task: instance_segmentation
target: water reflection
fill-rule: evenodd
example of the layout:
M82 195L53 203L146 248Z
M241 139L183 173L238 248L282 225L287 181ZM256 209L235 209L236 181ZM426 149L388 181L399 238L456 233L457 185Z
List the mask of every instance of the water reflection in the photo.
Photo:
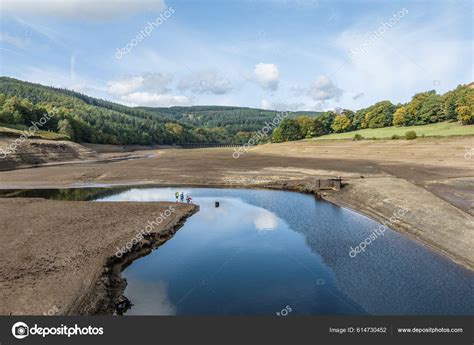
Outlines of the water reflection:
M358 214L302 194L277 191L213 189L190 189L186 190L201 207L201 211L189 219L175 237L153 253L133 263L123 274L131 281L125 292L135 305L130 312L134 314L164 314L161 305L155 308L146 303L150 295L140 293L133 284L159 282L167 285L167 298L177 315L189 314L246 315L273 315L289 304L293 314L471 314L474 310L472 294L473 274L420 245L391 230L371 246L370 250L354 259L348 256L349 247L364 238L379 224ZM104 199L132 201L172 200L176 188L159 188L147 190L136 189ZM220 208L213 207L215 200L220 202Z
M396 232L388 230L361 255L351 259L348 254L349 248L364 239L378 226L376 222L353 212L302 194L281 191L229 189L163 188L92 188L57 190L31 190L1 191L0 197L40 197L64 200L131 201L175 201L174 193L178 191L190 195L201 208L200 212L192 216L172 239L151 254L134 262L124 273L129 282L125 293L134 304L130 314L183 315L187 314L236 315L274 315L287 305L291 306L292 314L322 314L447 315L474 314L474 274L421 245ZM214 207L215 200L220 202L219 209Z
M154 282L148 282L139 280L137 281L131 280L129 283L128 293L134 296L138 295L143 297L134 301L134 305L132 309L128 314L130 315L134 315L134 311L140 310L140 315L176 315L176 308L169 299L168 294L168 287L166 283L162 281Z

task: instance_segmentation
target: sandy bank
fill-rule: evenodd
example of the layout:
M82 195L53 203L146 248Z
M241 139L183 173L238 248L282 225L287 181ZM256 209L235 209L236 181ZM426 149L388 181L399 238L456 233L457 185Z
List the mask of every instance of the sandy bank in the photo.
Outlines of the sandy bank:
M23 199L0 199L0 219L2 240L0 244L0 314L27 315L59 314L74 315L81 314L114 313L115 305L124 301L121 297L124 285L118 274L121 268L135 258L150 252L152 248L169 239L182 224L185 219L198 210L198 206L172 203L138 203L66 202L36 199ZM128 244L133 245L138 231L145 229L150 221L155 221L149 237L140 241L132 250L120 258L116 258L117 247L122 248ZM162 217L163 221L156 220L161 215L170 215Z

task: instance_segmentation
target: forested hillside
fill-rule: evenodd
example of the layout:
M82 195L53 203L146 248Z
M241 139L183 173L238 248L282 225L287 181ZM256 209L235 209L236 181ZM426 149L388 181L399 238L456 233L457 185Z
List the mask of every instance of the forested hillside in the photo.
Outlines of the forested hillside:
M0 126L19 128L27 128L47 115L52 114L40 129L60 134L69 137L72 141L109 144L143 144L222 143L245 143L277 115L277 111L239 107L205 106L158 108L139 107L134 108L95 98L65 89L53 88L5 77L0 77ZM345 109L337 112L329 111L323 113L313 112L291 112L272 133L271 140L277 142L315 137L332 133L340 133L369 128L380 128L390 126L413 126L447 121L452 122L457 121L465 125L474 123L474 84L462 85L442 95L437 94L434 90L415 94L411 101L405 104L394 104L386 100L356 111Z
M178 124L174 120L155 114L86 96L72 91L42 86L42 85L25 82L2 76L0 80L0 123L6 124L30 126L32 122L39 121L47 112L56 114L41 129L53 131L69 136L72 141L80 142L119 144L169 144L183 142L208 141L204 133L195 133L195 129L190 126Z
M164 114L178 121L198 127L213 128L222 128L231 134L235 134L239 132L258 132L265 124L265 122L270 122L274 119L278 112L273 110L267 110L244 107L216 106L193 106L191 107L150 108L148 107L142 107L141 109L153 112L159 114ZM296 117L303 114L312 117L321 115L323 112L315 112L307 111L305 112L289 112L288 117Z
M78 142L113 144L171 144L194 143L244 143L252 136L253 132L259 131L268 122L273 120L277 112L258 109L235 107L205 106L161 108L130 107L95 98L69 90L43 86L6 77L0 77L0 125L13 126L29 126L40 119L46 114L54 112L55 116L48 120L42 129L68 136L72 140ZM319 114L315 112L304 112L312 117ZM295 117L301 113L293 112L289 117Z

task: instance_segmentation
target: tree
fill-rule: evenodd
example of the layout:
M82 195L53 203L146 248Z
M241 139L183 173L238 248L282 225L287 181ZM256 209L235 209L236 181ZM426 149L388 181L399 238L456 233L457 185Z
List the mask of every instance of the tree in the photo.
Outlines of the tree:
M355 112L352 111L347 109L344 109L341 114L341 115L345 115L348 119L350 121L350 125L347 127L346 131L349 131L357 129L353 127L353 123L355 116Z
M444 114L444 120L451 121L452 121L456 120L457 116L456 111L456 105L457 95L454 89L453 91L447 92L443 97L444 102L443 106Z
M351 122L346 115L342 115L342 114L336 116L331 126L331 127L334 131L335 132L342 132L346 130L351 124Z
M178 124L174 123L166 123L165 126L166 131L170 134L173 141L174 142L185 142L185 137L183 136L184 130L182 126Z
M273 130L272 135L271 141L277 143L282 142L302 139L303 136L301 135L300 128L298 123L295 119L291 119L286 118L281 121L279 126Z
M313 119L313 137L316 137L321 136L328 133L325 130L323 119L320 116Z
M351 127L354 130L362 129L362 124L365 118L366 113L368 112L368 108L357 110L352 120Z
M407 118L407 114L408 114L406 106L401 106L394 112L393 119L393 125L396 126L406 126L408 121Z
M300 128L300 132L302 137L305 138L310 138L314 136L314 123L313 119L307 116L303 116L296 118L296 122L297 121Z
M461 106L456 108L457 119L461 122L461 124L465 125L474 123L474 111L468 106Z
M407 126L416 125L420 125L424 123L420 116L421 112L420 111L425 101L430 94L435 93L434 89L433 91L424 92L416 94L413 96L411 101L406 104L406 108L407 112L405 118L406 118L405 125Z
M381 101L370 107L368 109L361 126L363 128L379 128L389 126L393 123L393 114L396 107L389 101Z
M336 115L335 113L331 111L327 111L322 115L317 118L321 121L319 123L321 127L322 134L327 134L331 133L331 127Z
M444 111L443 102L441 96L440 96L433 92L434 93L428 93L421 106L417 115L417 117L420 123L421 124L435 123L444 120L445 116L444 115Z
M69 119L63 119L58 121L58 130L60 134L67 135L73 142L75 139L74 132L73 128L68 120Z
M443 95L444 107L444 112L445 120L452 121L459 119L457 109L458 107L463 106L474 107L474 84L472 83L468 85L460 85L454 90L450 91Z

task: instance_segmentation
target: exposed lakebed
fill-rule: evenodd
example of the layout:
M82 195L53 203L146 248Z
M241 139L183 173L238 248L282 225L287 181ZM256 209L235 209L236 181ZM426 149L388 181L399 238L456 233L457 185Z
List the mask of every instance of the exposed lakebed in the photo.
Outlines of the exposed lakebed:
M200 208L170 240L148 255L132 263L123 273L128 282L125 294L134 305L127 314L135 315L230 315L367 314L402 315L470 314L474 312L473 288L474 274L424 246L390 229L371 243L362 254L350 258L349 251L379 227L378 223L356 213L304 194L282 191L233 189L178 188L127 188L101 197L98 201L173 201L176 190L191 195ZM215 208L215 201L219 201L219 207Z

